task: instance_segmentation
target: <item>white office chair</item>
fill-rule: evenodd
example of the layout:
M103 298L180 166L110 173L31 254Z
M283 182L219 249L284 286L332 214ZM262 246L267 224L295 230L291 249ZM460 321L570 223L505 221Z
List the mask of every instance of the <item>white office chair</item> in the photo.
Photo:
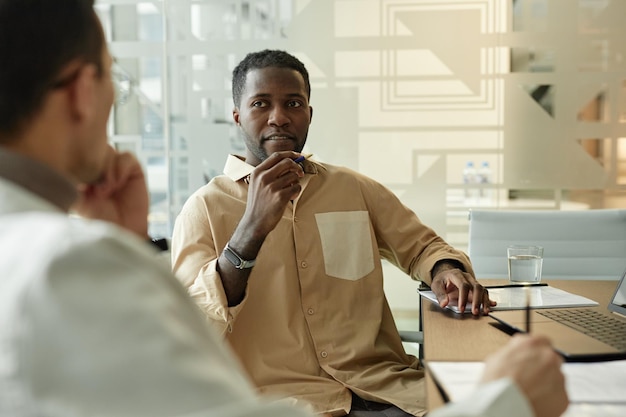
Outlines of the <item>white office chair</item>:
M508 277L507 246L515 244L538 245L544 247L544 255L542 278L549 279L581 279L618 280L626 268L626 210L618 209L597 209L595 210L569 211L548 210L532 211L515 211L469 210L469 241L468 250L477 278L504 278Z

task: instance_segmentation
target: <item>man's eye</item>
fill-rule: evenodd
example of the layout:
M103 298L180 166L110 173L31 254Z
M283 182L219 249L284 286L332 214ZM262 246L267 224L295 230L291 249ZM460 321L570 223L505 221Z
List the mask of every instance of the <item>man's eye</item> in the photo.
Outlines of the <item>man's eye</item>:
M264 107L267 105L264 102L260 101L256 101L252 103L252 107Z
M297 107L301 107L302 105L303 104L298 101L290 101L287 106L296 108Z

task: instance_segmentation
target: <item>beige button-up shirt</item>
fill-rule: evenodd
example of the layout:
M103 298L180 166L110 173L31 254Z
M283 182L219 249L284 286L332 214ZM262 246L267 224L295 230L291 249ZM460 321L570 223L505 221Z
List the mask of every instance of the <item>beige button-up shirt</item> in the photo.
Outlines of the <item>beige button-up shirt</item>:
M229 342L261 393L309 404L316 411L343 415L351 409L351 391L366 399L394 404L410 413L421 416L425 411L423 373L416 358L405 353L383 290L382 258L387 259L413 278L430 283L430 272L436 262L445 259L458 260L469 272L472 268L466 256L452 248L429 228L389 190L377 182L345 168L305 161L301 195L288 205L276 228L267 236L250 276L245 299L237 306L229 308L216 266L218 257L244 214L248 190L245 180L254 167L231 155L225 167L225 175L217 177L190 197L176 221L172 242L172 261L176 274L202 309Z

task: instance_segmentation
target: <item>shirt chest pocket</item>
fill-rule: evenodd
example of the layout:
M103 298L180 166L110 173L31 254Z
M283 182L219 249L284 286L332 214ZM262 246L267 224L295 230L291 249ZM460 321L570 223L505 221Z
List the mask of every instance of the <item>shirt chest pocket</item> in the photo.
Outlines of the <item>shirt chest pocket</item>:
M340 212L320 213L315 215L321 242L326 273L327 275L343 279L355 281L369 274L374 268L373 250L371 240L369 216L367 211L352 211L350 212Z

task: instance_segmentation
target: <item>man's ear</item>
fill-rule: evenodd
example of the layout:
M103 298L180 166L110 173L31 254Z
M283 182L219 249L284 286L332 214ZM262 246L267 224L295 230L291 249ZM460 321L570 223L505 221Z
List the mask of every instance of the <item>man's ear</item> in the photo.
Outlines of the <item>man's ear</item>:
M70 100L71 104L72 114L78 121L88 120L92 118L96 110L96 82L98 78L97 69L94 64L88 64L82 66L79 70L75 81L71 86Z
M239 111L238 107L234 107L232 111L233 119L234 120L236 125L238 126L240 125L239 118Z
M313 116L313 109L310 105L309 107L310 115L310 123L311 123Z

